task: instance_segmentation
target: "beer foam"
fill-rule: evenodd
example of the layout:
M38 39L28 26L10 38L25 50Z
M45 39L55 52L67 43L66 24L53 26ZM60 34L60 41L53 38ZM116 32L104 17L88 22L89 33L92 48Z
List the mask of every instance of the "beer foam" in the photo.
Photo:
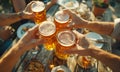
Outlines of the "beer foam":
M69 14L61 12L63 11L58 11L55 15L55 20L60 23L64 23L68 22L70 16L69 15Z
M63 46L72 46L75 42L75 35L70 31L63 31L58 34L58 39L59 41L58 42Z
M39 31L41 35L45 36L49 36L55 33L56 29L56 27L54 23L49 21L46 21L42 22L39 26Z
M31 5L32 12L33 11L34 12L40 12L44 10L45 8L45 6L43 2L38 1L36 2Z

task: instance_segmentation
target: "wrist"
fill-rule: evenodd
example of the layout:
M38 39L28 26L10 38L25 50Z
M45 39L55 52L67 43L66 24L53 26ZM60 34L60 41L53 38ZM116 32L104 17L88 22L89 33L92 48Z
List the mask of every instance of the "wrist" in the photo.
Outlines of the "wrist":
M23 19L23 12L18 12L17 14L20 19Z
M91 21L85 21L85 28L89 27L89 26L91 23Z
M18 42L16 45L18 50L20 50L22 52L26 52L28 50L24 47L24 43Z
M99 54L100 50L100 49L95 46L90 46L89 48L89 52L91 57L96 57L96 54Z

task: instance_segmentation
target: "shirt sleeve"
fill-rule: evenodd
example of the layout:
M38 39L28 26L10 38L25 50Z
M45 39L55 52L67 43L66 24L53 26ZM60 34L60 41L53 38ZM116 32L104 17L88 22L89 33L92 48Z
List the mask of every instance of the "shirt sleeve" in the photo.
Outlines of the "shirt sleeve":
M114 24L114 29L111 35L113 37L117 39L120 39L120 18L116 19L114 21L115 26Z

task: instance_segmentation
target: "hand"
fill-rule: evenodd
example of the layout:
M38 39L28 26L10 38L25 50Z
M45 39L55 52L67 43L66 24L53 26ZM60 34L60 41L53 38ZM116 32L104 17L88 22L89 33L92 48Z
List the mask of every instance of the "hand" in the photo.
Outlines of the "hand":
M91 43L89 39L84 36L85 35L78 33L80 32L74 31L72 31L76 34L77 38L77 42L76 47L78 48L74 48L65 52L65 53L78 54L82 56L86 56L91 55L90 47L91 48L95 47L94 46L93 43Z
M70 27L79 28L83 27L88 24L88 21L85 20L78 15L74 12L73 12L70 10L64 10L64 12L68 13L71 17L73 25Z
M38 32L38 25L35 26L27 31L21 39L19 40L18 45L26 51L32 49L30 48L34 48L34 47L43 43L43 40L40 38L37 39L36 36Z
M33 19L34 15L31 9L31 5L36 1L32 1L28 4L27 5L23 11L22 14L22 18L25 19Z
M4 40L7 40L9 38L11 38L9 37L13 34L14 30L11 26L4 26L4 28L3 26L1 30L0 28L0 38Z
M75 30L73 32L76 34L77 38L77 44L83 48L88 48L92 45L93 45L90 40L91 39L86 38L85 35L82 34Z

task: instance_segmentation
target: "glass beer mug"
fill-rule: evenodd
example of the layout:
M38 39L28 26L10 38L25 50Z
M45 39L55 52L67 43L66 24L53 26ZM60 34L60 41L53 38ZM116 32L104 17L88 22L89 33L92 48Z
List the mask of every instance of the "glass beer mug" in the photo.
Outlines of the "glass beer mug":
M79 56L77 59L77 61L78 65L85 69L90 68L91 68L91 63L92 63L94 59L92 57L88 56Z
M62 12L64 11L57 11L55 14L54 18L54 22L56 25L57 30L58 30L65 27L69 25L70 19L70 15L67 13Z
M57 45L55 51L56 56L61 59L66 60L67 59L69 55L64 53L64 51L71 49L75 47L76 37L72 31L70 30L63 30L65 31L60 31L57 35Z
M55 37L56 28L55 24L53 22L49 21L46 21L42 22L39 26L39 32L42 38L46 40L45 44L44 42L44 47L48 50L52 50L56 47L54 41L55 43L55 41L54 37L55 39L54 35Z
M46 20L46 15L45 4L41 1L37 1L31 5L31 9L35 15L34 20L35 23L38 24Z

